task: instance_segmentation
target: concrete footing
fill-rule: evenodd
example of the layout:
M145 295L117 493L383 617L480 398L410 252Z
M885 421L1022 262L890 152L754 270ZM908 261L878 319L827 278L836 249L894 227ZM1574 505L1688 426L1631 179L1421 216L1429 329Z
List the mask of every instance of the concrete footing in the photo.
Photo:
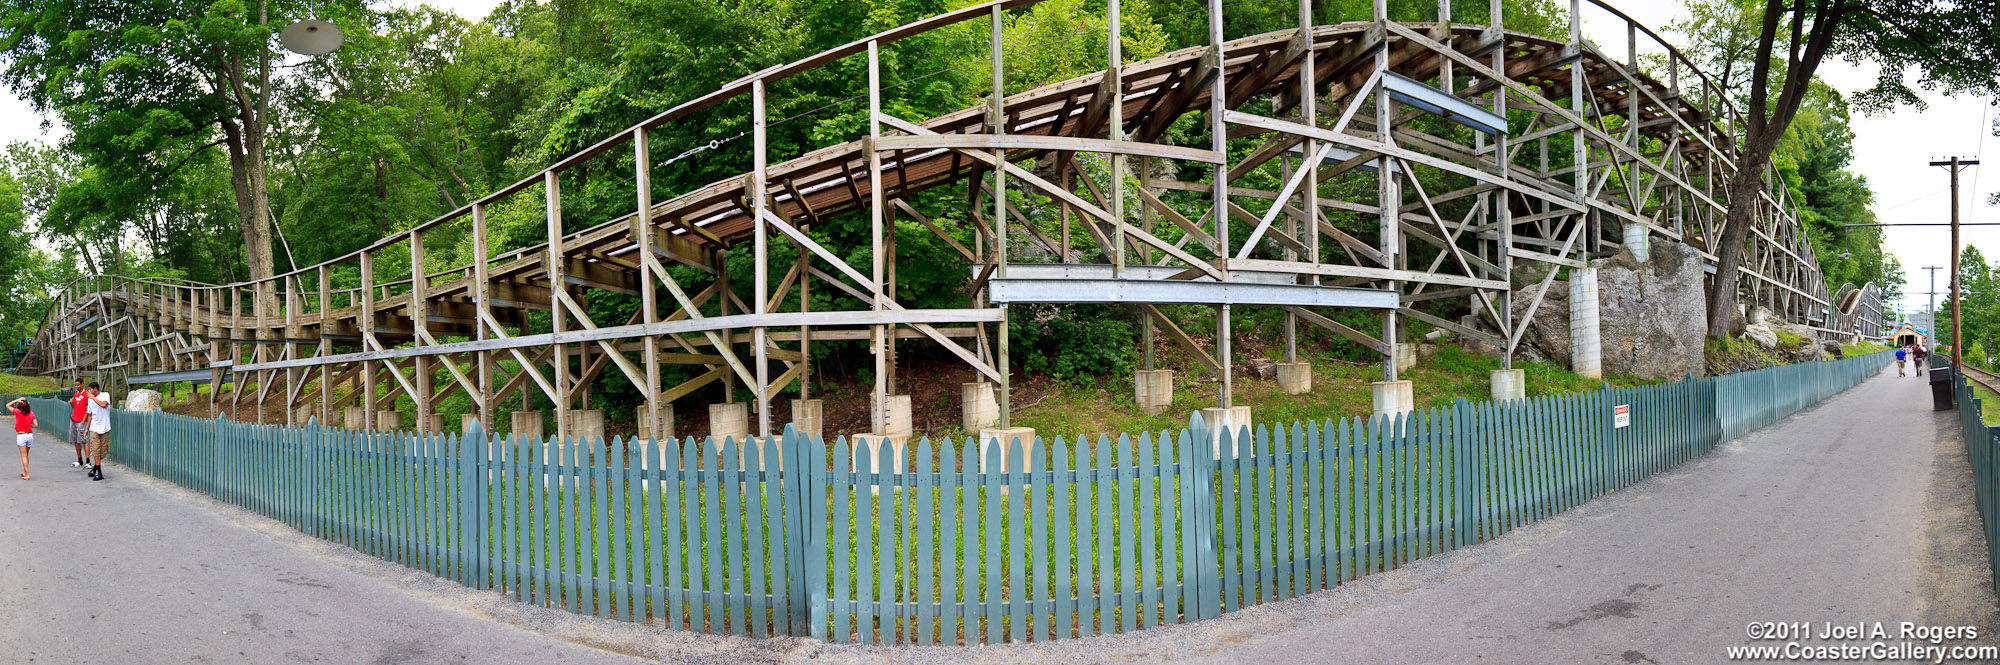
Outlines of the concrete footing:
M353 406L343 408L343 427L355 430L367 429L369 425L368 418L368 409L364 407Z
M821 400L813 399L791 400L791 408L792 424L798 434L803 436L814 437L821 436L823 432L823 405Z
M1307 393L1312 390L1313 379L1312 364L1303 362L1295 363L1280 363L1276 365L1276 379L1280 390L1290 395L1298 395Z
M562 423L563 436L573 442L590 442L605 436L605 419L603 410L591 409L589 410L572 410L567 413L567 422Z
M882 413L882 422L879 426L878 432L886 435L907 437L913 433L912 404L910 395L888 395Z
M1418 358L1417 352L1417 345L1409 343L1399 343L1394 345L1395 359L1395 364L1398 372L1410 370L1416 366Z
M864 473L903 472L905 463L905 454L908 436L877 433L856 434L851 439L854 458L853 462L855 471ZM885 447L890 458L890 465L884 466L881 459Z
M981 382L962 384L962 428L967 431L981 431L997 427L999 420L999 411L993 383Z
M1597 268L1586 267L1569 269L1570 309L1570 351L1572 371L1587 378L1602 378L1602 362Z
M512 434L524 440L544 440L544 417L542 411L535 410L533 411L518 411L510 413L510 425Z
M1622 247L1631 252L1637 261L1642 264L1648 262L1650 257L1649 234L1646 226L1628 221L1624 225L1622 237Z
M645 406L638 407L636 415L637 431L639 437L662 441L671 440L674 434L675 415L672 404L665 404L658 407L660 415L660 422L656 425L652 420L652 410Z
M1011 452L1017 445L1022 451L1022 459L1027 460L1037 453L1036 429L1021 427L983 429L979 431L980 449L980 467L982 471L1008 472L1011 468ZM988 450L996 445L1000 446L997 455L999 459L997 469L988 466L988 461L991 455ZM1033 464L1028 464L1028 468L1032 468Z
M1250 406L1235 406L1233 407L1214 407L1201 409L1200 414L1211 432L1212 453L1222 459L1232 459L1241 451L1248 447L1243 441L1246 431L1254 433ZM1231 433L1231 447L1225 451L1222 446L1220 432L1226 429Z
M1407 380L1370 383L1373 402L1373 414L1378 415L1390 415L1408 412L1414 410L1413 382Z
M1507 401L1525 398L1525 372L1521 369L1491 370L1491 398L1496 401Z
M402 429L402 413L397 411L376 411L375 416L375 429L379 431L388 432L398 431Z
M1134 399L1141 412L1147 415L1157 415L1171 407L1173 401L1174 375L1173 370L1137 370L1134 377Z
M719 442L726 438L731 438L740 443L751 434L748 415L748 404L739 402L709 404L710 430L709 435Z
M292 424L297 425L304 425L313 421L316 416L318 410L316 406L309 406L298 408L293 410L292 415ZM322 420L320 424L325 424Z
M461 427L459 431L462 433L474 431L475 427L483 436L492 436L492 429L479 421L478 414L474 413L461 414Z
M444 433L445 417L441 414L430 414L425 419L421 432L428 434L440 434Z

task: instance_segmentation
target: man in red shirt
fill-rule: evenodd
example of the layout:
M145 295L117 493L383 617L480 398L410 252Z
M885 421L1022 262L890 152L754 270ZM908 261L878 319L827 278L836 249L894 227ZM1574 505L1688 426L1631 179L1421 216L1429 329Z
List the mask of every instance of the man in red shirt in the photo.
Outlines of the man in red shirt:
M70 401L72 409L69 440L73 445L77 459L72 465L89 471L90 463L86 458L84 449L90 438L88 406L91 399L83 378L77 378L74 382L74 391Z

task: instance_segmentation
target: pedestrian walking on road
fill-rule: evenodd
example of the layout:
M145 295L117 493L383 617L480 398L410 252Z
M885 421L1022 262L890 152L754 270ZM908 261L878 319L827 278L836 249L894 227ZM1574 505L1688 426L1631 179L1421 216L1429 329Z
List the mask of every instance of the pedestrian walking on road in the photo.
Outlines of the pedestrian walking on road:
M1926 348L1921 344L1917 344L1913 346L1914 360L1914 364L1917 370L1920 375L1928 369L1928 358L1929 354Z
M109 445L111 397L95 382L89 383L90 443L88 452L92 481L100 481L104 479L102 466L108 453Z
M14 415L14 429L22 465L21 480L30 480L29 466L30 449L34 439L35 418L25 398L17 398L7 405Z
M1906 369L1907 349L1902 347L1898 347L1895 352L1896 365L1898 369L1899 377L1907 376Z
M89 442L89 415L88 410L89 392L83 379L78 377L74 382L74 391L70 400L72 412L68 441L73 445L76 459L71 466L83 468L88 472L88 463L85 449Z

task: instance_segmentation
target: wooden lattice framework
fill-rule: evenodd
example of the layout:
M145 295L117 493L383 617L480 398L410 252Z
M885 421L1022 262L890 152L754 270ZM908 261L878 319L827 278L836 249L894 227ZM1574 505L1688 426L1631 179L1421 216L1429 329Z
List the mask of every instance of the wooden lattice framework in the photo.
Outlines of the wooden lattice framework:
M1230 405L1232 307L1283 307L1288 355L1296 355L1296 323L1318 325L1384 354L1384 378L1395 380L1400 323L1412 317L1513 351L1560 267L1583 267L1639 236L1690 243L1712 266L1736 161L1735 111L1707 78L1669 46L1665 82L1639 71L1639 36L1660 37L1603 4L1629 27L1623 60L1581 38L1576 0L1567 42L1503 31L1498 0L1483 25L1456 22L1443 1L1438 22L1391 22L1378 0L1373 21L1320 26L1303 0L1297 29L1224 40L1222 3L1209 3L1210 44L1130 63L1118 53L1118 0L1110 0L1108 70L1024 91L1005 91L1004 17L1035 0L1001 0L933 17L748 77L664 113L458 210L341 258L257 282L221 285L103 276L75 281L55 301L22 371L69 377L101 375L132 384L195 381L240 387L219 398L233 407L282 405L298 419L357 403L377 410L411 396L423 429L440 399L462 390L488 425L502 396L533 390L554 404L557 423L567 423L600 372L620 372L642 391L650 422L664 424L658 410L711 383L750 387L755 435L773 433L772 396L793 383L809 397L811 342L865 339L875 363L873 398L879 430L900 343L935 343L996 384L1003 427L1009 410L1008 305L1025 302L1118 302L1143 310L1147 345L1165 333L1219 380L1218 403ZM1831 295L1783 188L1761 195L1739 287L1747 299L1831 337L1879 332L1880 300L1872 285ZM981 106L917 121L881 111L880 51L913 36L980 19L991 23L993 98ZM771 84L849 58L866 62L867 136L778 161L765 144ZM745 97L751 107L753 159L745 174L654 202L649 132ZM914 219L966 260L972 304L960 309L911 309L894 298L895 217ZM469 234L475 256L488 256L488 213L499 201L541 189L550 242L416 278L377 276L385 256L418 267L441 235ZM631 153L638 213L565 235L561 173L617 150ZM938 187L963 187L974 241L968 248L905 198ZM865 215L872 244L866 266L812 240L810 229L842 214ZM1247 155L1160 142L1171 123L1197 113L1209 133L1256 145ZM1160 308L1163 303L1214 306L1214 342L1205 346ZM593 321L584 303L596 292L629 293L643 303L629 321ZM1433 298L1464 298L1483 325L1441 319L1411 307ZM724 266L730 252L752 252L755 271L748 303L734 293ZM1384 318L1380 338L1336 323L1326 308L1372 308ZM999 192L1030 192L1061 208L1060 226L1030 216ZM1528 316L1515 317L1510 280L1537 265ZM831 287L863 307L812 312L810 290ZM1205 198L1208 214L1192 219L1161 200L1171 196ZM1078 228L1108 262L1083 265L1069 238ZM1334 219L1377 219L1378 237L1355 237ZM662 386L663 364L698 366L694 379ZM345 265L360 268L360 286L334 289L330 274ZM1429 192L1418 175L1443 172L1466 186ZM1330 191L1329 182L1372 176L1373 187ZM1275 165L1278 192L1245 182ZM770 259L779 242L799 249L788 266ZM545 315L550 332L524 333L526 324Z

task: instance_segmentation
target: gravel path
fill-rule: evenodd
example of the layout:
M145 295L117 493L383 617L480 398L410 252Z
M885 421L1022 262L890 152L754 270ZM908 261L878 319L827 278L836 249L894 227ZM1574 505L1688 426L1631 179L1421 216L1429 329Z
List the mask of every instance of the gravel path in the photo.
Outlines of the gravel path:
M1083 640L973 648L893 648L826 645L800 639L751 640L686 634L523 606L305 536L271 520L114 466L110 482L90 483L45 436L34 481L0 484L0 662L619 663L623 662L1004 663L1192 662L1213 663L1722 663L1726 646L1746 644L1745 624L1752 621L1887 622L1979 626L1983 644L2000 644L2000 624L1962 446L1952 434L1956 414L1929 412L1928 385L1888 374L1673 471L1488 543L1443 555L1304 598L1245 610L1210 621Z

